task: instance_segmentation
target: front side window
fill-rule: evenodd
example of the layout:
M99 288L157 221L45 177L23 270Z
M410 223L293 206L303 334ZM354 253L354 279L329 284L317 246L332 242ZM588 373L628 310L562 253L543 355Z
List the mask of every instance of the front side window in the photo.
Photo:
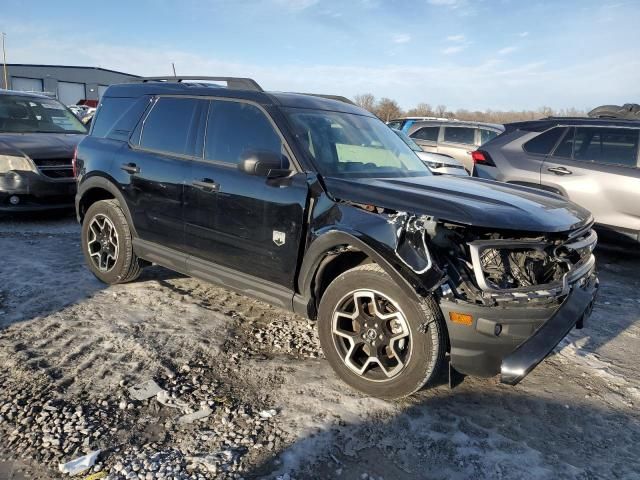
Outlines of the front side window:
M287 110L288 117L293 127L296 140L302 150L306 151L320 173L327 176L340 177L394 177L427 176L431 173L409 146L379 119L367 116L329 111L291 108Z
M576 128L574 152L574 159L584 161L590 161L599 163L614 164L634 167L637 166L638 130L634 129L614 128L601 128L579 127Z
M440 127L435 126L433 127L424 127L414 132L410 135L412 138L420 140L427 141L437 142L438 138L439 132Z
M212 101L208 119L205 146L205 159L215 161L236 164L240 162L245 152L256 151L267 151L282 155L282 140L265 114L256 106L248 103L228 101ZM288 168L284 164L281 168Z
M467 127L454 127L446 126L444 134L444 142L472 145L475 143L475 129Z
M71 111L58 101L53 99L14 95L0 95L0 133L86 133L86 128Z
M183 155L193 155L195 146L195 132L198 127L195 114L206 104L206 101L190 98L163 97L158 99L148 115L142 127L140 146L145 149Z

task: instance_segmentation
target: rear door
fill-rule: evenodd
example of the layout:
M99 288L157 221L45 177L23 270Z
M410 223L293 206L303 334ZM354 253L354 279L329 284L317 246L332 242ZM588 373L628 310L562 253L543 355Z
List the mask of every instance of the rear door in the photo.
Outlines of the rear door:
M154 103L134 132L126 155L118 157L119 166L129 177L124 193L130 208L138 234L142 239L180 250L184 249L183 192L183 187L188 171L189 161L202 151L202 143L198 144L198 115L206 106L207 102L199 99L183 97L159 97Z
M550 157L549 155L541 167L541 184L556 188L564 193L568 198L590 210L598 224L640 232L640 171L638 167L638 154L639 130L630 128L591 126L570 127Z
M424 126L411 133L410 136L424 151L428 152L437 153L438 149L438 141L440 130L440 126L436 125L432 125L428 126Z
M468 172L471 172L473 168L473 162L471 156L471 152L475 150L476 134L476 128L467 126L455 126L447 125L442 127L444 130L438 143L437 153L448 155L461 161Z
M259 106L250 102L217 99L211 101L207 122L204 155L201 161L192 162L186 189L185 210L187 247L193 256L290 288L293 286L301 238L308 191L305 173L296 173L286 178L272 179L245 174L238 169L238 164L244 153L253 150L267 150L281 155L283 160L282 168L294 168L282 137L267 113Z

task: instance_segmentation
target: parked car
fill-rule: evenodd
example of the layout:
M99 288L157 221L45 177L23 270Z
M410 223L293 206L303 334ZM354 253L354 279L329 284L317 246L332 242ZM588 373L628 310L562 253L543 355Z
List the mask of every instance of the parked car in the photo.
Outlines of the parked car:
M135 280L145 265L156 264L251 295L316 320L326 360L348 384L368 394L386 398L405 397L435 379L449 352L450 371L489 377L501 372L501 381L514 385L530 372L575 325L580 327L590 311L598 287L592 250L596 242L591 215L584 209L545 191L464 177L434 176L404 142L373 114L348 103L308 95L264 92L254 80L220 77L207 79L228 83L226 88L209 88L172 77L108 87L89 133L77 150L78 191L75 208L82 227L81 244L88 268L108 285Z
M424 150L428 152L443 154L453 157L460 161L468 172L472 172L473 162L470 153L505 130L502 125L477 122L471 122L452 120L443 121L424 121L414 123L407 131L408 135Z
M400 130L406 133L413 124L417 122L430 120L439 121L447 121L447 118L433 117L415 117L405 117L397 119L393 119L387 122L387 125L391 128Z
M628 120L577 118L549 118L541 120L508 124L506 132L473 153L475 161L474 176L533 187L560 194L591 211L599 228L640 241L640 164L638 148L640 127L640 121Z
M434 174L438 175L443 174L458 175L467 176L468 174L461 163L457 160L451 157L444 155L426 152L402 131L396 129L392 129L416 154Z
M54 99L41 95L5 90L0 90L0 212L26 211L73 207L73 201L76 191L76 184L72 168L72 160L74 149L86 132L84 125L62 104Z

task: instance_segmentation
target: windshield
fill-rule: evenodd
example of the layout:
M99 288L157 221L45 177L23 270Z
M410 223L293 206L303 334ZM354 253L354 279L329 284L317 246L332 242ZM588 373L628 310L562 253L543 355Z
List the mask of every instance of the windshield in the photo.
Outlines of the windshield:
M286 111L293 126L296 138L302 149L307 151L321 175L337 177L402 177L431 175L429 170L409 147L387 126L377 118L337 112L291 108Z
M412 150L416 152L421 152L423 151L421 147L417 144L405 133L399 130L395 129L393 129L394 133L396 133L409 147Z
M52 99L13 95L0 95L0 133L86 133L86 128L66 107L56 100Z

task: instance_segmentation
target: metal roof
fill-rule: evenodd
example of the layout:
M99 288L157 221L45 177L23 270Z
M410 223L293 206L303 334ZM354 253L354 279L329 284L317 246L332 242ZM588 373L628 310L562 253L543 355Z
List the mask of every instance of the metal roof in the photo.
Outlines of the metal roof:
M98 70L113 73L124 75L132 77L141 78L137 75L99 67L87 66L59 65L43 64L28 64L8 63L6 67L26 67L49 68L62 68L77 69L94 70Z

